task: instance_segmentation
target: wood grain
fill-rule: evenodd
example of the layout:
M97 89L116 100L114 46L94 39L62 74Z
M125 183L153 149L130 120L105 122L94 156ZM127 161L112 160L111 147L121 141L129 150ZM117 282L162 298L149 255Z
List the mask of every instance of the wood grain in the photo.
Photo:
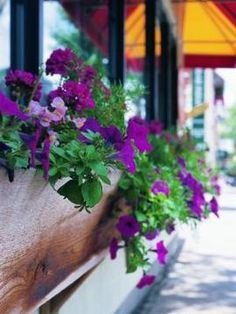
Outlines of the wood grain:
M0 314L24 314L31 313L41 305L68 286L98 264L107 253L105 249L108 245L112 235L115 221L107 218L111 206L109 196L115 193L119 174L111 175L112 186L105 186L104 196L100 203L93 209L91 214L84 212L78 212L69 201L65 200L60 196L42 179L32 170L18 172L13 183L8 182L6 175L1 169L0 174L0 304Z

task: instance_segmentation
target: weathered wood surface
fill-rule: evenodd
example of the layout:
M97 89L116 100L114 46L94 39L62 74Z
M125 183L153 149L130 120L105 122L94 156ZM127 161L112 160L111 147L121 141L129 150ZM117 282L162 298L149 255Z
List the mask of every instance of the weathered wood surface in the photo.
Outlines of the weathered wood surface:
M100 262L105 256L104 248L108 246L114 227L114 220L106 218L110 206L108 197L115 192L118 175L112 175L112 186L106 186L104 196L100 203L93 209L91 214L84 212L79 213L69 201L65 200L60 196L42 179L30 170L17 173L13 183L9 183L5 174L1 169L0 174L0 314L7 314L31 313L41 305L72 283Z

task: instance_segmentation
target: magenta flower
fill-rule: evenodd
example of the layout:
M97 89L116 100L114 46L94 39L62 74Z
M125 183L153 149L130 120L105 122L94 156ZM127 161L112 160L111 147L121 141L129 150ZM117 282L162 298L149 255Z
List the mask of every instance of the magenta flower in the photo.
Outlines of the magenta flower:
M219 208L218 203L215 197L213 197L209 203L211 212L214 213L218 218L219 216L219 212L218 214Z
M14 116L19 118L20 120L25 121L28 119L28 116L21 111L16 102L14 102L7 98L4 94L0 92L0 113L3 115Z
M150 151L152 150L152 146L151 145L148 141L149 130L147 125L145 121L139 117L135 117L131 119L130 119L128 123L127 135L128 139L130 139L134 140L135 144L139 150L141 152Z
M150 133L156 135L160 135L162 133L163 127L161 122L159 121L151 121L149 125L149 129Z
M157 194L161 193L165 195L168 196L170 191L169 190L168 184L165 182L161 180L158 180L154 182L152 186L151 190L154 195L159 195Z
M132 215L125 215L120 217L118 222L116 226L117 229L123 237L128 238L133 236L140 231L140 226L138 222L134 216Z
M84 84L90 85L94 80L97 75L97 73L95 69L91 66L84 66L79 76L80 76L80 82Z
M72 50L68 48L64 49L58 49L53 51L49 58L46 62L46 74L49 75L59 74L65 77L70 75L69 74L72 72L79 71L77 70L81 68L82 62Z
M117 251L119 250L118 242L116 238L112 238L112 240L110 244L109 250L111 259L113 260L116 259L117 255Z
M142 289L143 287L152 285L155 280L155 276L151 275L144 275L140 280L137 285L137 288Z
M154 240L160 233L160 231L158 230L153 230L155 231L150 231L148 232L144 235L147 240Z
M95 108L95 103L92 97L92 95L87 85L86 85L82 83L78 83L73 81L69 81L65 83L64 83L62 88L63 92L63 98L67 104L69 104L75 107L76 111L80 112L82 110L87 109L91 109Z
M166 247L165 246L163 241L159 241L156 245L157 258L160 264L165 264L166 262L166 256L168 253L168 251Z
M135 152L133 147L131 143L130 144L130 140L126 139L123 144L119 145L119 150L115 155L114 153L114 158L115 158L121 162L127 169L130 173L134 173L136 171L135 156Z
M20 90L21 94L22 92L30 95L32 92L37 81L37 76L33 75L32 73L19 70L15 70L15 71L12 70L6 75L5 80L6 85L11 87L13 89L17 88ZM33 97L33 101L34 100L38 101L41 97L42 84L38 84L37 88Z

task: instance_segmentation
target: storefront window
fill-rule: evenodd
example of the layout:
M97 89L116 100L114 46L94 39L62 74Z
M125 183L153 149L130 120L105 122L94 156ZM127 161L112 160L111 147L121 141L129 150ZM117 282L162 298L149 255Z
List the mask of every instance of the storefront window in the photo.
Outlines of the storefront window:
M138 85L144 85L144 75L145 53L145 6L144 1L132 0L134 1L127 1L125 9L125 62L126 70L125 85L127 89L131 89ZM146 103L144 95L143 97L139 97L136 101L128 104L129 108L128 117L129 118L135 115L139 115L145 118L145 111Z
M6 1L0 1L0 53L0 90L4 90L4 81L3 79L10 66L10 1L8 0Z
M108 6L107 1L97 1L93 0L87 1L62 0L60 1L44 1L44 52L43 56L45 61L54 49L67 47L72 49L86 62L94 66L104 72L104 76L107 76L108 52ZM56 84L55 78L46 77L52 84ZM51 85L48 80L48 85Z

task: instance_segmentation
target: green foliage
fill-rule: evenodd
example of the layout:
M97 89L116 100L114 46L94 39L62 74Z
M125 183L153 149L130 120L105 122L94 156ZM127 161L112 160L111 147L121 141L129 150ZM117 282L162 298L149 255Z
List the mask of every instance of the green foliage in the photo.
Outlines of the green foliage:
M229 138L235 141L236 141L236 106L233 106L228 109L226 118L223 125L224 126L224 130L222 136L225 138Z
M147 270L149 266L149 256L150 250L148 249L147 240L144 239L145 234L158 230L160 232L168 231L169 226L179 224L194 224L200 219L192 213L189 207L189 202L192 196L192 192L188 187L184 186L179 177L179 173L181 168L178 162L178 157L184 158L186 165L186 170L191 173L198 182L202 184L205 192L214 195L216 192L210 182L209 177L215 174L211 169L211 173L204 161L204 154L195 150L193 143L187 133L182 137L168 134L171 140L166 141L166 132L160 136L150 135L150 142L153 148L151 152L144 154L138 153L136 157L136 172L133 174L127 172L123 173L122 177L119 183L119 188L121 192L132 206L132 213L136 218L140 225L141 231L133 237L124 240L127 248L127 266L128 272L132 272L139 268ZM169 188L169 195L161 193L154 195L152 191L152 186L154 182L159 180L167 183ZM209 216L209 207L205 204L204 213L205 217Z

